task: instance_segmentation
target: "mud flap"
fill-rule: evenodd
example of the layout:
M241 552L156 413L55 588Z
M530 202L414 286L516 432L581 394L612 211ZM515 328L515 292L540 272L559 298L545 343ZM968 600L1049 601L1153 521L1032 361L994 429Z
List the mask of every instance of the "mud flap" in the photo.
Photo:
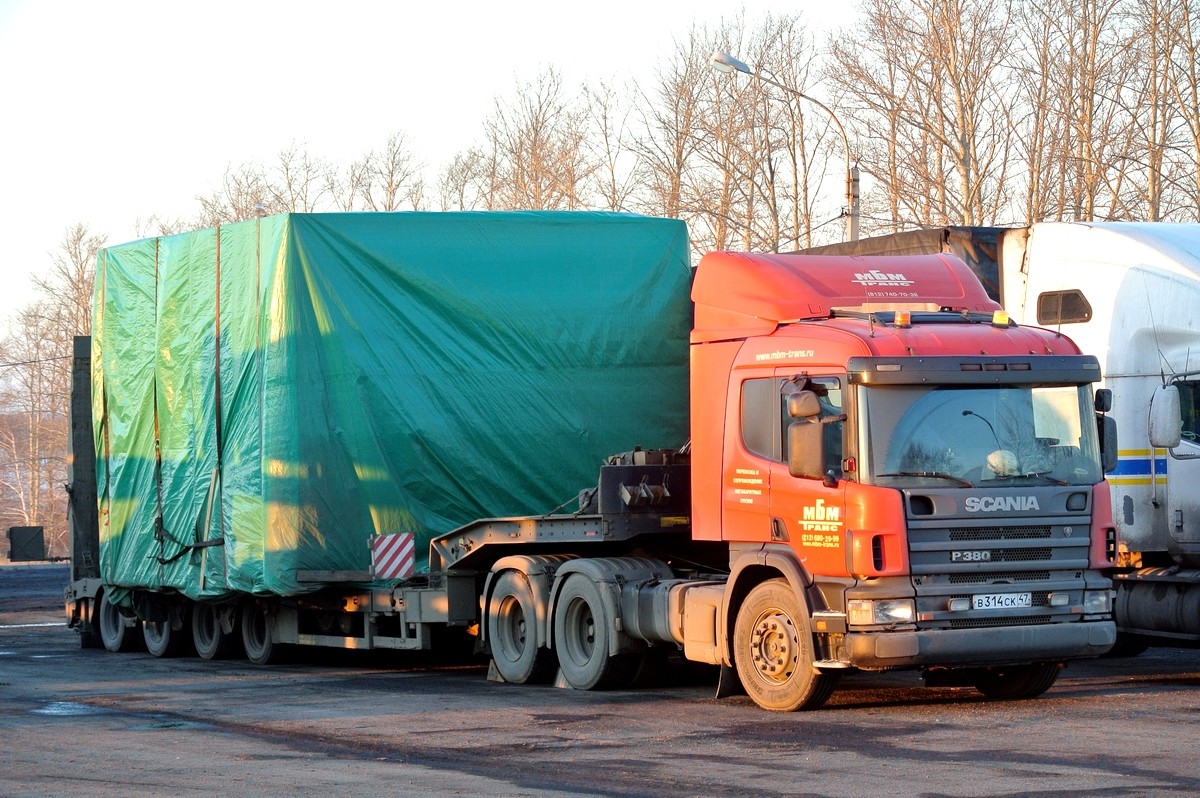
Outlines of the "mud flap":
M725 698L737 695L745 695L746 692L737 673L737 669L726 664L722 663L720 667L720 673L717 687L716 698Z

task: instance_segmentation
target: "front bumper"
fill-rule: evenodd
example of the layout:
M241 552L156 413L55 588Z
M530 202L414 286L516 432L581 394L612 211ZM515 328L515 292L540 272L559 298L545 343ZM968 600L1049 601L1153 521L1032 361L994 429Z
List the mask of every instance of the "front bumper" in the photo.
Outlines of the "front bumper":
M1017 662L1052 661L1092 657L1106 653L1116 642L1116 627L1113 621L1089 621L1069 623L972 629L881 632L852 632L845 635L843 652L850 666L867 669L883 669L946 666L978 666Z

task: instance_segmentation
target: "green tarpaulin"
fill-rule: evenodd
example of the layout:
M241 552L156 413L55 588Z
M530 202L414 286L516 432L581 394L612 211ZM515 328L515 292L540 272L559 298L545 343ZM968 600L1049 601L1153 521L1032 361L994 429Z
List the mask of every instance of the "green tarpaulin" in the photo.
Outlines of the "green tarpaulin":
M423 556L432 537L479 517L547 512L593 483L603 457L635 446L676 447L686 440L690 268L684 223L622 214L556 212L290 214L106 248L97 259L93 332L93 386L103 578L120 587L177 590L195 599L239 592L297 594L321 586L298 578L300 571L366 571L372 535L415 532Z

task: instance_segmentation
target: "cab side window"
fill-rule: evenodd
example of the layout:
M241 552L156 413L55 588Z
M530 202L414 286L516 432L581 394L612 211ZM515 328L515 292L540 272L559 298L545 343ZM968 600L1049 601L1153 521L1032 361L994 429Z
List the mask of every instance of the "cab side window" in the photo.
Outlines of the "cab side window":
M842 381L836 377L809 377L802 385L772 377L747 380L742 384L740 425L743 444L750 453L778 462L787 462L787 427L793 420L787 414L786 395L798 389L810 390L816 393L821 407L819 418L828 418L842 414ZM825 469L840 477L843 454L842 432L843 423L837 420L823 425Z
M778 380L770 378L746 380L742 386L740 427L743 443L749 452L778 462L781 458L780 433L777 425L779 398Z
M1200 443L1200 381L1190 380L1175 383L1179 390L1181 418L1181 437L1185 440L1195 443Z
M836 377L810 377L802 388L816 393L820 406L819 419L825 419L841 415L843 411L842 381ZM832 472L839 479L842 475L843 445L843 421L823 423L824 473ZM787 461L786 436L784 442L783 460ZM791 419L786 416L786 405L783 409L785 426Z
M1037 301L1037 318L1038 324L1050 326L1067 323L1081 323L1089 321L1092 317L1092 308L1081 290L1074 289L1068 290L1044 292L1039 295Z

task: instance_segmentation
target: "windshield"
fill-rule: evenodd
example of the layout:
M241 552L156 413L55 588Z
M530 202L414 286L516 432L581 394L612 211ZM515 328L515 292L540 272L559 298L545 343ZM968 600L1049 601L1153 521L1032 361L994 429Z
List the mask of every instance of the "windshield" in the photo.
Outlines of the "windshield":
M1029 484L1095 484L1102 479L1096 428L1088 386L932 388L913 386L862 387L867 429L867 448L871 479L878 484L897 486Z

